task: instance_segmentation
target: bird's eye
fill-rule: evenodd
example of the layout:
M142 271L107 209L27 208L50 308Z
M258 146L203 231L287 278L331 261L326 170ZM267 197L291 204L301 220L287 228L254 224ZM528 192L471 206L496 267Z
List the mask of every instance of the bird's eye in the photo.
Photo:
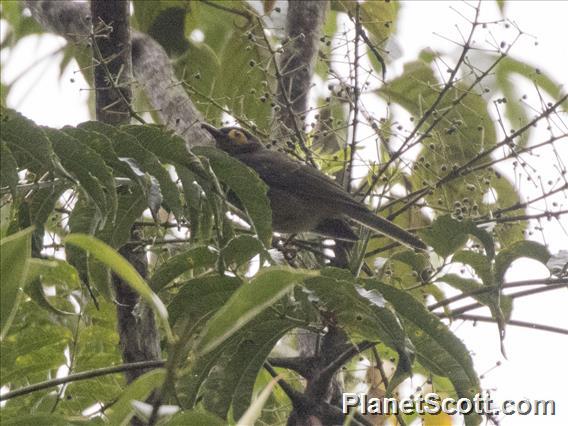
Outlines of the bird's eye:
M236 144L241 145L248 143L247 137L246 136L242 131L234 129L233 129L231 130L230 130L227 136L232 142Z

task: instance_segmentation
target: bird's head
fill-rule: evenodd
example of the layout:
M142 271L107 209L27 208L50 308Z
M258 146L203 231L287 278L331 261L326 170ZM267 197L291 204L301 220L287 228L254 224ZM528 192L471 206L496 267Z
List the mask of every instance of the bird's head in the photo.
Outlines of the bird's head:
M202 123L202 127L212 135L218 148L232 155L251 152L264 148L258 139L249 132L241 128L235 127L225 127L217 129L217 128L205 123Z

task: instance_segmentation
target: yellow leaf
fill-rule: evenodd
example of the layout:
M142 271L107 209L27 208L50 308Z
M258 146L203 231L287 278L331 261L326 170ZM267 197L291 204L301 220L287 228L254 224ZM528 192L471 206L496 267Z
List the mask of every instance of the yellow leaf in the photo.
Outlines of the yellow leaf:
M430 414L423 415L423 426L452 426L452 417L447 414L442 412L442 413L434 415Z

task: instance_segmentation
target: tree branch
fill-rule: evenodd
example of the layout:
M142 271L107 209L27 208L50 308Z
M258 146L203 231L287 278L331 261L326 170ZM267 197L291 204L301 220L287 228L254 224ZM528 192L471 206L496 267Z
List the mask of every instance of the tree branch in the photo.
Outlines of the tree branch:
M509 325L532 329L537 330L547 331L564 335L568 335L568 330L556 327L523 321L515 320L508 320L505 324ZM474 321L495 323L497 321L493 318L478 315L466 314L455 316L454 319L458 319Z
M281 105L289 104L291 108L282 108L277 115L277 122L281 122L287 129L295 129L298 124L298 116L306 111L307 107L308 94L319 47L319 41L329 1L309 0L304 1L290 1L286 21L286 39L288 40L279 59L279 67L282 77L278 82L278 100Z
M150 37L133 30L131 34L132 44L132 62L134 75L144 90L151 104L166 126L184 138L188 146L194 146L211 144L212 140L209 134L198 125L202 117L185 91L182 85L176 78L169 59L162 47ZM46 30L64 37L70 42L86 44L89 40L91 33L91 15L88 4L68 1L24 0L24 5L29 8L33 16Z
M102 376L130 371L144 369L155 368L164 366L165 361L161 360L148 361L131 363L91 370L73 374L67 376L33 384L4 394L0 395L0 402L21 396L52 387L73 382Z
M564 283L558 283L556 284L551 284L534 289L528 290L506 295L507 296L513 299L530 295L537 294L562 288L567 288L568 284ZM453 310L447 313L444 313L445 316L453 318L466 312L472 310L486 306L487 305L477 302ZM493 287L493 291L497 288Z
M91 38L95 65L94 74L96 101L96 114L99 121L113 125L130 123L130 108L132 92L129 86L132 79L129 18L128 2L123 0L111 2L103 0L91 0L91 6L94 28ZM141 302L139 295L122 279L114 273L112 277L117 303L117 325L122 357L126 363L154 360L159 360L161 356L159 332L152 311L146 304ZM135 268L143 277L147 275L147 261L144 249L128 246L124 246L118 250ZM129 384L145 372L144 370L126 370L126 379ZM133 230L133 239L138 238L138 231ZM102 27L102 33L98 30Z
M130 32L128 21L128 3L124 1L119 1L111 3L92 0L91 5L92 15L96 17L91 36L93 52L94 74L94 88L96 92L96 108L97 120L111 125L128 123L130 119L132 93L131 86L132 64L131 55Z
M495 286L484 286L484 287L459 294L429 305L428 308L431 311L441 307L446 306L457 301L476 295L494 291L499 288ZM538 280L526 280L508 283L501 286L501 289L517 287L523 286L544 285L568 284L568 279L542 279Z

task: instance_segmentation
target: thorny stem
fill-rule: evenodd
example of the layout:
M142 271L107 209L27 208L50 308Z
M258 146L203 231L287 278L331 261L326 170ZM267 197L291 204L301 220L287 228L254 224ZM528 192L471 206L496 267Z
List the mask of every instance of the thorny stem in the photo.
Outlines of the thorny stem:
M97 41L98 35L92 34L91 37L92 45L96 58L97 65L101 66L111 87L120 98L118 101L122 103L124 107L126 107L131 117L132 117L142 124L146 123L144 119L137 114L132 108L131 103L126 98L116 83L115 78L110 71L107 64L116 58L104 58L99 48ZM109 108L114 105L106 105L105 108ZM117 74L116 81L120 78ZM97 90L101 90L98 87Z
M353 117L352 126L352 136L350 156L347 166L347 171L344 176L344 185L346 190L350 192L354 164L357 147L357 132L358 124L359 102L359 91L360 93L358 73L359 75L359 39L361 23L360 22L360 4L357 2L355 6L356 15L355 16L355 27L354 50L353 72L354 84L352 89L354 93L354 98L351 104Z

